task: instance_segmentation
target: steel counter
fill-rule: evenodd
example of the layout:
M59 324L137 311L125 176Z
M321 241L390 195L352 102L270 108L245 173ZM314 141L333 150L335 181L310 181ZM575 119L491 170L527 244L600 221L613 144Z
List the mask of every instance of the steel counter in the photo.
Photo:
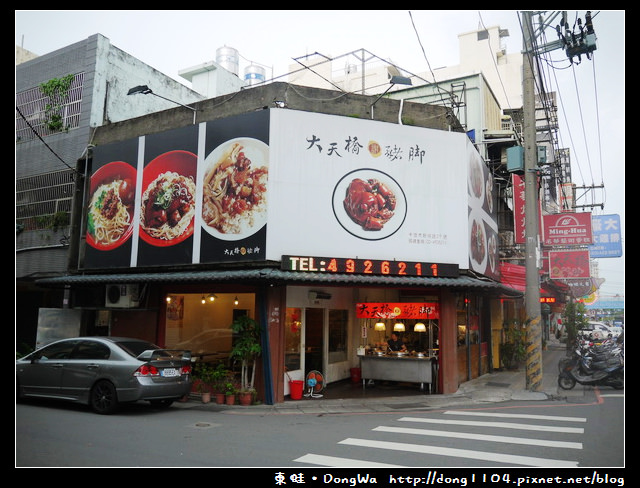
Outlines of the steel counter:
M395 357L391 356L364 355L360 356L361 368L361 374L364 388L367 380L376 380L406 382L420 383L422 387L426 383L431 384L433 376L432 367L432 358L426 357L404 356Z

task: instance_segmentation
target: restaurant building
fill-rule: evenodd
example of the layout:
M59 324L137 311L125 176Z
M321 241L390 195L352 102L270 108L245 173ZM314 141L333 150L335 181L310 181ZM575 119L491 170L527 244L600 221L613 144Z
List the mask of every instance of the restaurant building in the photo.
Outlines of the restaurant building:
M349 378L355 368L364 378L401 380L424 383L426 393L454 393L460 384L500 366L497 351L507 319L518 316L517 298L523 293L500 283L497 212L506 205L497 196L492 175L468 135L453 130L449 112L442 107L277 83L195 103L192 124L182 107L96 128L91 149L78 163L79 178L73 219L72 254L78 258L65 276L38 280L38 285L66 288L68 300L52 314L77 324L83 334L120 335L144 338L167 347L188 347L200 361L227 361L233 338L229 327L235 316L246 314L258 320L263 329L258 398L269 404L282 402L289 394L289 380L304 380L310 372L319 372L325 384ZM398 327L410 353L399 358L382 355L387 337Z

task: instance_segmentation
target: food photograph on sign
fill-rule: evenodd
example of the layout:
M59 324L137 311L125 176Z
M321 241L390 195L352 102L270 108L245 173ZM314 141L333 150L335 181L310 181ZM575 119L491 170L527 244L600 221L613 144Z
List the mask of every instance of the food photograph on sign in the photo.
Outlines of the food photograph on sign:
M481 157L470 144L467 149L468 155L468 188L469 268L477 272L496 279L499 275L498 264L497 227L495 216L495 195L493 178Z
M340 179L335 187L333 195L333 210L337 220L344 229L351 234L362 239L373 240L383 239L395 233L402 225L405 219L407 210L406 198L399 184L389 175L381 171L370 169L358 169L347 174Z
M104 251L112 250L120 246L132 236L136 183L136 169L129 164L121 161L115 161L102 166L90 178L90 199L87 216L87 241L93 248Z
M223 240L232 241L239 240L254 234L266 224L268 196L267 187L269 172L269 148L264 142L251 138L238 138L224 142L212 151L206 159L202 189L202 227L212 236Z
M175 150L165 153L154 159L144 168L140 214L140 238L151 245L159 247L171 246L180 243L192 235L194 226L196 190L195 180L197 164L197 156L191 152Z

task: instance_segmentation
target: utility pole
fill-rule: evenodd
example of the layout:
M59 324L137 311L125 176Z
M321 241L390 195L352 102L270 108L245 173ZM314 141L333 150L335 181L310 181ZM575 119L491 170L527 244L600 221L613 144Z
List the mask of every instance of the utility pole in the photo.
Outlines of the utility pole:
M525 255L526 274L525 307L527 319L526 376L526 388L532 391L540 391L542 387L542 335L539 272L538 264L540 251L539 234L539 198L536 118L535 111L536 59L537 55L557 49L564 49L569 60L573 64L576 57L578 65L583 55L590 59L593 52L597 49L595 33L590 10L586 12L584 26L581 19L577 19L578 33L568 25L566 11L562 11L560 24L555 27L559 40L540 46L536 44L532 19L534 11L522 11L523 37L523 113L525 204ZM555 12L549 20L539 22L542 31L559 12Z
M523 27L523 112L525 202L525 251L526 277L525 306L527 321L526 368L526 389L533 391L540 391L542 387L541 307L540 301L538 259L539 249L538 237L539 205L535 105L535 63L534 38L532 20L532 11L522 11Z

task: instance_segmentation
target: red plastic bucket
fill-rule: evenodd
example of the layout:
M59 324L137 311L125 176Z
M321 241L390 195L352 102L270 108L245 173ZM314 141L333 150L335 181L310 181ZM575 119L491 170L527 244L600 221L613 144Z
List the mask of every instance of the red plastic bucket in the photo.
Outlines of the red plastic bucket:
M354 383L358 383L361 379L361 369L359 368L352 368L350 369L351 375L351 381Z
M302 399L304 383L302 380L294 380L289 382L290 392L290 398L293 400L298 400Z

